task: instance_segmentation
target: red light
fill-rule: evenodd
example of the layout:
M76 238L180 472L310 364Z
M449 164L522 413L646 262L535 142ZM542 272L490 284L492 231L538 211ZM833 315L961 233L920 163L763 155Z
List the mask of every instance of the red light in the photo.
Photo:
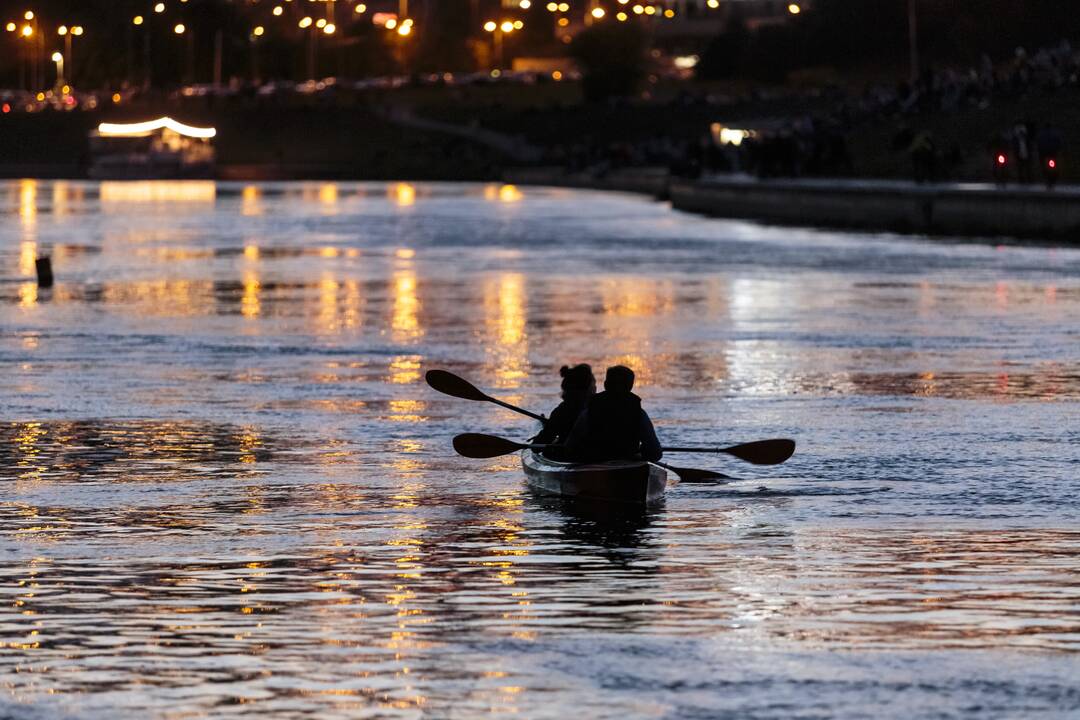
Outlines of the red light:
M1048 161L1048 166L1051 170L1056 168L1056 162L1053 158Z
M1006 156L1000 153L997 157L997 163L1000 165L1005 165L1006 163Z
M11 107L8 103L4 103L1 107L0 105L0 110L3 114L7 114L11 112Z

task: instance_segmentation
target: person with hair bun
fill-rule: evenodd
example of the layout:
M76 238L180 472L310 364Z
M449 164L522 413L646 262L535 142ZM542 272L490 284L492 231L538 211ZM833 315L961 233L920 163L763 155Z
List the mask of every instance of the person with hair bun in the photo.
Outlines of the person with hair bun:
M560 369L562 396L562 401L552 412L541 431L534 439L535 444L560 445L565 443L580 414L596 391L596 383L590 364L579 364L572 367L564 366Z
M642 407L641 398L632 392L635 376L630 368L619 365L607 368L603 392L591 396L565 443L565 456L579 462L602 462L640 457L652 462L662 459L662 450L650 418Z

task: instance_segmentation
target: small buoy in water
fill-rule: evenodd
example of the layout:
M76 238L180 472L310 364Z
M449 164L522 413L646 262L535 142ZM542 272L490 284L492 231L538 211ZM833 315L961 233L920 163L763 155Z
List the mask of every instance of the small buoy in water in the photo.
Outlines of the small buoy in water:
M54 280L51 264L51 260L49 256L36 258L35 264L38 286L42 288L47 288L52 287Z

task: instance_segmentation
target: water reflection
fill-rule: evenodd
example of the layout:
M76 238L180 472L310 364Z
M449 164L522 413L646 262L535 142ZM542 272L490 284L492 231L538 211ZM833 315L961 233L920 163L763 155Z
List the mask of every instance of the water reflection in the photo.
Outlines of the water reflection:
M949 709L959 686L999 687L994 671L949 648L1032 652L1051 681L1028 680L994 701L1013 715L1058 710L1078 645L1074 559L1080 549L1072 471L1080 460L1072 415L1080 390L1073 323L1080 299L1073 254L974 249L814 234L686 218L634 198L488 185L469 187L324 183L216 186L213 202L161 190L116 191L85 182L0 184L0 203L11 222L0 228L0 394L0 546L1 674L10 697L39 703L51 696L74 714L284 716L546 714L711 716L734 696L757 708L788 692L824 708L822 676L841 677L846 707L866 707L866 697ZM659 509L625 513L533 496L524 486L517 457L474 463L451 456L449 438L468 429L525 438L534 425L514 414L434 394L421 382L424 368L443 365L525 408L548 410L559 393L554 369L565 362L631 363L663 437L703 444L793 434L801 452L782 468L745 467L708 455L678 461L746 478L721 487L677 486ZM37 297L32 258L51 248L59 268L57 287ZM929 681L898 688L889 680L898 665L924 668Z

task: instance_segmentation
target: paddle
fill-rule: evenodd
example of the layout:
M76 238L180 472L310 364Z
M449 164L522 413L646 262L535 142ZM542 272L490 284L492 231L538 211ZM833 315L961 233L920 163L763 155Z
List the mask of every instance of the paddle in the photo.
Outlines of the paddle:
M732 479L731 477L714 471L689 468L676 467L659 461L651 463L676 474L679 478L681 482L690 483L703 483L712 482L718 480L728 480Z
M546 424L547 419L505 402L489 396L461 377L444 370L435 369L428 371L425 375L426 382L434 389L442 393L463 399L494 403L511 410L541 421ZM501 456L526 447L493 444L488 440L476 439L494 437L474 434L458 435L454 442L454 447L462 456L480 459ZM656 463L679 476L681 481L690 483L699 482L707 482L718 479L726 479L727 476L712 471L677 467L660 463ZM491 452L495 454L470 454ZM502 441L508 443L512 441Z
M466 433L455 436L453 440L453 446L456 452L465 457L476 459L486 459L506 455L524 449L544 449L548 445L538 445L518 443L501 437L476 433Z
M736 445L726 448L680 447L664 448L664 452L726 453L753 464L764 465L774 465L783 463L794 454L796 445L794 441L789 439L772 439Z
M486 402L490 402L540 421L546 424L546 418L487 395L464 379L447 371L435 369L427 371L425 375L426 382L434 389L444 394L463 399Z
M477 459L487 459L506 455L524 449L541 450L549 446L543 445L521 443L496 436L477 433L458 434L453 440L453 446L456 452L465 457ZM713 471L674 467L660 462L653 463L676 473L683 482L707 482L720 479L731 479L727 476ZM728 450L736 450L746 446L736 446Z

